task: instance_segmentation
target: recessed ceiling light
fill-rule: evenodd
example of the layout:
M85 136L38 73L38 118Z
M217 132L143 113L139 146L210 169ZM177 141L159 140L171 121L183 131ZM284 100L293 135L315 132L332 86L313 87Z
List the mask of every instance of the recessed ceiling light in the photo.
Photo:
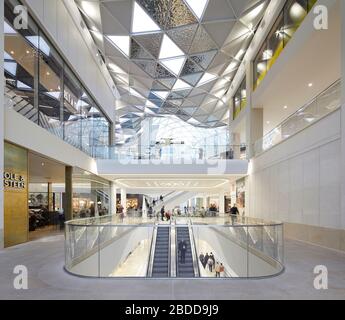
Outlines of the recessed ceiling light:
M28 54L31 52L28 50L25 52Z
M287 109L289 107L285 105L284 108L285 109Z
M266 124L270 124L270 121L266 121Z
M47 70L46 75L49 76L50 74L49 70L48 72Z
M107 37L112 43L117 48L128 57L129 57L130 49L130 37L128 36L116 36L108 35Z
M134 10L133 14L132 31L134 33L139 33L146 32L159 31L160 29L159 27L142 8L142 7L135 2L134 3Z
M10 51L11 54L13 55L15 52L14 51Z
M43 162L42 161L41 166L45 166L45 163Z
M308 87L312 87L313 85L313 83L309 83L308 86Z
M166 35L164 35L162 43L160 52L159 59L163 59L168 58L183 56L184 54L182 50Z

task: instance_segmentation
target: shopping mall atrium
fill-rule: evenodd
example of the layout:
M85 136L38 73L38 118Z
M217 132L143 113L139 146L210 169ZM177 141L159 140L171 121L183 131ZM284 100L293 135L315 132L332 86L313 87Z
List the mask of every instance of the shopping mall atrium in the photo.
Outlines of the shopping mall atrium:
M3 173L0 194L0 299L93 299L140 300L328 299L345 299L345 82L345 1L339 0L3 0L0 9L0 49L3 53L0 119L0 169Z

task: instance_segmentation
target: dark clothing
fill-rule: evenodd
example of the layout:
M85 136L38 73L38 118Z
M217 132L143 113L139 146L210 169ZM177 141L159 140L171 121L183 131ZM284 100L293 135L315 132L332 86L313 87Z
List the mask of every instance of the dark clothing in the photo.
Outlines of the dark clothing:
M239 211L237 207L232 207L230 210L230 214L233 215L238 215L239 213Z
M204 258L203 265L203 266L205 270L209 257L209 256L207 253Z
M178 245L178 250L180 254L180 261L183 265L185 262L185 256L187 249L187 245L185 241L183 240L184 241L180 241Z
M200 254L199 259L202 265L204 265L205 256L202 254Z
M165 212L164 207L161 209L161 218L163 222L164 220Z

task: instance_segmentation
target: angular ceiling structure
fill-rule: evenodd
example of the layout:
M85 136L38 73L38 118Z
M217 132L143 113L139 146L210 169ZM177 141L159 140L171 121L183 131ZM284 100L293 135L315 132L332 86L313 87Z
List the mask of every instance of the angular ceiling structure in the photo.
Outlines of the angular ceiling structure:
M116 106L121 128L140 129L140 123L145 117L162 116L172 114L195 126L209 128L213 128L225 125L229 109L225 96L230 87L233 78L248 48L270 0L95 0L91 1L75 0L83 18L106 64L121 95L121 99Z

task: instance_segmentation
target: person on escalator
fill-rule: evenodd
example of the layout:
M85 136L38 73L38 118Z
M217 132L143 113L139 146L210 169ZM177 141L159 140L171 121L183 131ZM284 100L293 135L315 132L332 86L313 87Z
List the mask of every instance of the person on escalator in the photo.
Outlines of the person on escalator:
M164 205L161 209L161 220L164 221L165 212L165 208Z
M187 244L183 239L181 249L181 263L184 264L185 262L185 257L187 249Z

